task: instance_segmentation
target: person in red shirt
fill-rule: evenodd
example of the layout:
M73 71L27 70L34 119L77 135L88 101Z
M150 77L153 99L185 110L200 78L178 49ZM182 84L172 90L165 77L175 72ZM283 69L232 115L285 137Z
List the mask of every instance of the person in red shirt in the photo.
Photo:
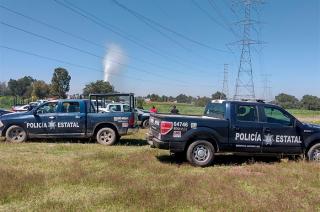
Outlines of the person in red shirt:
M154 107L156 106L152 106L152 108L150 110L151 113L157 113L158 112L156 108Z

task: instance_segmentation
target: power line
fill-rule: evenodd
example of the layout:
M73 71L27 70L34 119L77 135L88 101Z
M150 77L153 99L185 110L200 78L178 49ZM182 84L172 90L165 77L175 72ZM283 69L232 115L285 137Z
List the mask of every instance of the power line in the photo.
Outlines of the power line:
M0 45L0 48L5 49L32 56L43 59L56 62L63 63L74 67L81 68L86 70L93 71L97 72L104 73L103 71L97 68L91 67L86 66L73 63L55 58L45 56L27 51L14 48L2 45ZM171 84L171 83L157 81L155 80L147 80L142 78L138 78L122 74L116 73L108 73L111 75L118 77L123 77L134 80L138 80L140 82L151 82L157 84L161 84L170 85L177 84L175 83ZM178 85L181 86L189 86L187 85ZM212 87L211 84L210 87Z
M236 37L238 37L239 36L230 25L228 21L223 14L222 12L221 14L221 12L216 4L213 0L208 0L208 2L211 7L212 8L214 9L221 18L221 19L224 23L228 31L229 31Z
M135 37L124 32L122 30L115 26L108 23L94 15L74 5L69 2L67 2L69 5L66 4L57 0L54 0L56 3L65 8L75 13L92 22L98 26L101 27L106 30L110 31L120 37L131 42L136 45L154 54L170 60L178 64L186 67L190 67L191 66L185 64L179 60L177 56L171 56L162 53L149 46L142 43L136 38Z
M105 46L102 45L77 35L66 31L60 28L49 24L45 22L26 15L19 12L6 7L2 5L0 5L0 9L1 8L10 12L14 14L18 15L34 22L42 25L57 31L72 37L90 44L102 48L100 49L105 49ZM159 66L159 65L143 59L132 56L127 54L122 53L120 54L124 54L127 57L147 64L152 65L158 68L162 69L164 68ZM119 53L119 54L121 53L112 49L111 50L112 52ZM110 51L110 50L111 49L107 50Z
M228 30L225 26L213 17L213 16L200 6L200 4L194 0L191 0L191 3L197 8L201 11L212 21L221 27L226 30Z
M61 2L58 0L54 0L55 2L61 6L66 8L66 9L70 10L78 15L82 16L83 17L97 25L107 30L111 27L111 28L115 28L115 30L117 30L121 33L125 33L115 26L105 22L105 21L77 6L67 1ZM169 59L177 64L181 65L189 69L191 65L185 63L180 60L186 61L176 56L177 55L171 56L163 54L156 54L168 59ZM129 37L134 37L131 35L129 35ZM116 35L120 36L119 34ZM135 39L137 38L132 38ZM206 71L201 71L204 72Z
M14 29L31 35L37 37L51 42L57 44L71 49L100 59L102 59L104 58L100 56L91 52L81 49L78 48L62 42L54 40L45 36L37 34L12 25L8 24L4 22L0 21L0 25L1 24ZM126 66L137 71L146 73L152 75L164 78L169 80L173 80L172 78L161 75L138 68L132 65L125 64L121 63L118 61L112 60L112 62L122 66ZM185 83L189 83L181 80L180 80L174 79L175 81Z
M120 3L116 0L112 0L115 4L132 15L136 17L139 17L139 20L143 19L143 20L153 24L162 29L176 35L177 36L183 39L199 46L207 48L212 50L221 52L225 52L229 53L228 51L216 48L213 47L201 42L187 36L168 27L163 25L158 22L135 11Z

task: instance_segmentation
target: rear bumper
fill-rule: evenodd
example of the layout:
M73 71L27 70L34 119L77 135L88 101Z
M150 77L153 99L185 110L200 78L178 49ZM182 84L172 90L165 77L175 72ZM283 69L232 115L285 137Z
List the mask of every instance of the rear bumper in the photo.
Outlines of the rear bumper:
M185 142L181 142L165 141L160 140L156 138L149 134L147 134L146 137L147 141L150 145L152 147L161 149L170 150L170 152L184 152L185 146Z

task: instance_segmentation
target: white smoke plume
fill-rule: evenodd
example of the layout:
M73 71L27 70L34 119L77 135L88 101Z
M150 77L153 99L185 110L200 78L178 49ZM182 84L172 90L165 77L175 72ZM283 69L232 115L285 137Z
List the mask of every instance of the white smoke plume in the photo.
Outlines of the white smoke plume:
M104 81L109 81L110 79L110 75L115 74L120 72L122 68L124 68L123 64L124 64L126 59L125 54L122 48L119 46L115 44L111 44L108 48L105 56L103 60L104 72Z

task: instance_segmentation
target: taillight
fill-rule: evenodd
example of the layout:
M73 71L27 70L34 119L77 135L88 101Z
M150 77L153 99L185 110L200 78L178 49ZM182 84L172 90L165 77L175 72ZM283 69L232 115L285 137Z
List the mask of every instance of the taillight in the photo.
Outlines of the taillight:
M129 127L134 127L135 123L135 119L134 114L133 112L130 116L129 121L128 120Z
M173 123L172 122L162 121L160 124L160 131L161 135L165 135L171 131L173 127Z

